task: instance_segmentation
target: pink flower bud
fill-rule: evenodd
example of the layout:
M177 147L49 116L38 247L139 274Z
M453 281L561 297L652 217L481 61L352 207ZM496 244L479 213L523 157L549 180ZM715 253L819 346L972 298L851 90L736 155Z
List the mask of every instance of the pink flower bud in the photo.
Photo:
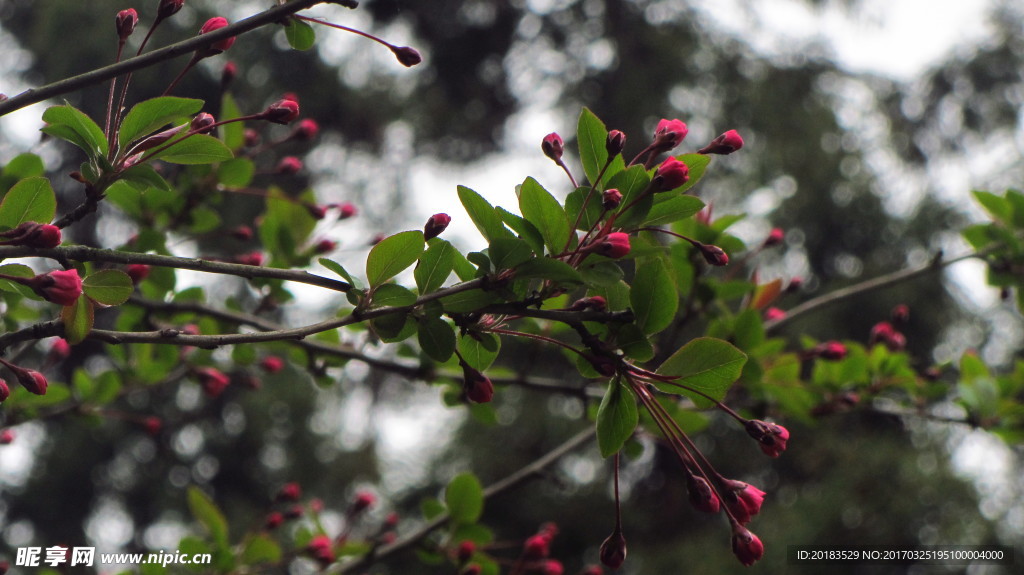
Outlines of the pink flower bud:
M599 244L598 253L611 258L615 259L623 257L629 253L631 248L628 234L621 232L614 232L607 235Z
M322 500L318 498L313 498L315 499L310 500L309 505L310 510L314 513L319 514L323 512L324 508L324 504Z
M738 524L733 524L732 545L733 551L742 564L749 567L762 558L764 552L764 548L763 544L759 538L744 527Z
M610 157L613 157L618 154L621 153L624 148L626 137L624 133L618 130L611 130L608 134L606 141L606 149Z
M477 403L487 403L492 400L494 393L494 388L492 382L484 374L468 365L463 364L464 376L463 390L467 398L471 401Z
M141 425L148 435L153 436L158 436L162 430L163 424L162 420L158 417L154 416L149 416L140 421Z
M0 445L8 445L12 443L15 438L15 434L9 429L3 429L0 433Z
M327 239L323 239L318 242L314 247L314 252L318 254L325 254L334 251L338 246L337 242Z
M710 202L696 214L694 216L695 221L705 226L710 226L712 220L713 206Z
M705 513L717 513L720 508L720 501L709 483L703 477L692 475L688 478L687 485L689 496L689 501L694 508Z
M260 134L255 130L251 128L246 128L244 131L244 142L246 147L254 147L260 144L261 138Z
M221 90L226 89L233 81L237 75L237 66L233 61L229 61L224 64L221 73Z
M358 211L356 207L352 204L347 202L338 206L339 210L339 214L338 219L342 220L350 218L356 215Z
M240 255L234 258L235 263L254 266L262 266L265 262L265 258L261 252L253 252Z
M293 138L303 141L313 140L319 134L319 128L318 124L314 119L306 118L299 122L293 133Z
M229 233L232 237L241 241L250 241L253 237L253 231L251 227L246 225L242 225L237 227L230 230Z
M364 491L358 492L350 507L349 514L354 515L358 514L372 507L376 504L376 496L369 492Z
M36 248L53 248L59 246L62 240L61 228L53 225L27 221L10 230L0 233L0 238L4 238L0 245L7 245L24 246Z
M766 493L753 486L739 481L726 480L726 503L733 516L739 523L744 524L748 523L753 515L758 515Z
M904 324L909 321L910 315L909 307L905 304L899 304L892 309L890 317L893 323L898 324Z
M765 312L764 316L765 320L770 321L777 321L782 319L786 317L786 312L776 307L769 307Z
M677 119L670 120L666 119L662 119L658 124L655 132L653 146L660 151L665 151L673 149L681 143L688 133L688 129L685 123Z
M283 360L277 356L266 356L260 361L260 366L265 372L273 374L282 370L284 366Z
M388 529L393 529L398 525L400 517L397 513L392 512L387 515L384 523L384 527Z
M620 529L616 529L610 536L605 539L600 548L599 555L601 562L606 566L612 569L617 569L623 565L627 555L627 550L626 541Z
M603 192L602 197L602 205L604 209L610 211L618 208L621 203L623 197L619 189L609 189Z
M279 161L276 168L276 173L284 175L293 175L299 172L303 167L303 162L298 158L294 156L286 156ZM321 217L316 219L322 219L322 214Z
M763 452L771 457L778 457L787 447L789 437L789 433L787 429L779 425L758 420L748 420L745 424L745 429L750 436L758 441Z
M533 560L545 558L549 555L550 549L550 539L542 535L535 535L530 537L524 542L523 557L529 560Z
M906 347L906 338L904 334L895 330L885 343L888 349L893 352L903 351Z
M303 205L307 210L312 217L317 220L322 220L326 215L327 211L327 207L311 203L304 203Z
M185 0L160 0L157 11L157 16L158 20L166 18L178 12L183 6Z
M312 538L306 549L314 559L323 566L327 566L334 562L336 558L334 553L332 544L330 538L325 535L317 535Z
M729 262L729 257L722 249L717 246L708 244L700 244L697 246L706 262L711 265L716 266L726 266Z
M192 119L190 126L190 130L200 134L207 134L211 132L216 121L213 115L204 112L199 114Z
M841 342L835 341L830 341L817 345L812 351L813 354L823 359L831 361L838 361L844 359L847 353L847 348Z
M711 154L728 155L742 148L744 142L736 130L729 130L716 138L706 146L700 149L697 153L704 154Z
M125 271L134 284L138 284L148 277L151 271L150 266L145 264L130 264L125 267Z
M273 530L280 526L284 521L284 516L279 512L274 511L274 512L269 513L265 519L264 526L265 530Z
M199 53L204 56L210 56L222 53L231 47L235 40L234 36L218 41L205 48L200 50ZM228 20L223 17L213 17L206 21L200 30L199 35L206 34L225 27L229 25Z
M558 535L559 531L558 525L554 522L549 521L541 525L538 531L538 534L547 538L549 542L554 539L554 537Z
M71 345L63 338L56 338L51 344L48 355L52 361L62 361L71 355Z
M129 8L118 12L115 18L115 25L118 36L122 42L126 40L133 32L138 22L138 15L135 9Z
M65 306L73 305L82 293L82 281L75 269L69 270L56 270L27 279L23 283L32 289L38 295L48 301Z
M571 311L584 311L588 310L603 311L607 308L607 302L605 298L601 296L592 296L576 300L568 309Z
M445 213L439 213L431 216L428 220L424 228L424 238L428 240L438 236L447 228L451 221L451 217Z
M797 291L802 287L803 283L803 278L798 276L793 276L790 280L785 290L788 293L793 293Z
M652 183L656 192L670 191L680 187L689 180L689 170L687 165L674 157L670 156L658 167L652 180Z
M7 367L15 376L20 384L31 393L38 395L45 395L47 390L48 383L46 379L40 372L22 367L0 358L0 363Z
M10 391L8 386L5 380L0 379L0 403L4 402L10 396Z
M422 56L416 49L407 46L401 47L390 46L392 51L401 64L407 67L412 67L422 62Z
M301 497L301 486L296 482L289 482L282 486L276 495L274 500L281 502L293 502L298 501Z
M772 229L764 241L763 246L766 247L772 247L780 244L783 242L785 233L782 229L777 227Z
M287 99L283 98L272 104L259 115L265 120L274 123L285 125L290 123L297 119L300 113L298 102L293 99Z
M590 565L585 567L581 574L582 575L604 575L604 573L600 566L594 565Z
M205 367L196 370L196 375L203 390L209 397L215 398L221 395L225 389L230 383L230 379L223 373L215 368Z
M543 154L556 162L560 162L564 149L564 144L562 138L556 133L550 133L542 139L542 148Z
M283 514L285 519L290 520L294 520L300 518L304 515L304 509L301 504L296 504L289 507L285 510Z
M541 572L542 575L564 575L564 567L560 561L550 559L545 561L542 567Z
M459 563L465 563L472 557L476 550L476 546L474 542L466 540L459 543L456 552L456 557Z

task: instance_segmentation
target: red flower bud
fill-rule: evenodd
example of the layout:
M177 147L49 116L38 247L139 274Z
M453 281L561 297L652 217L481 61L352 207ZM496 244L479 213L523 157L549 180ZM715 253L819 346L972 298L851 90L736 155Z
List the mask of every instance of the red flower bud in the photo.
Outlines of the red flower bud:
M63 338L56 338L52 343L48 355L52 361L61 361L70 356L71 350L70 344Z
M230 383L230 379L223 373L215 368L205 367L196 370L196 375L203 390L209 397L215 398L221 395L225 389Z
M732 545L733 551L742 564L749 567L762 558L764 552L764 548L763 544L759 538L744 527L738 524L733 524Z
M9 245L24 246L36 248L52 248L60 245L62 238L61 229L53 225L27 221L10 230L0 233L0 238L4 238L4 241L0 241L0 245Z
M620 529L616 529L609 537L605 539L600 548L599 555L601 562L606 566L613 569L618 569L625 561L627 553L626 541Z
M562 139L558 134L553 132L544 137L542 141L542 150L544 155L556 162L560 162L564 149L564 144Z
M261 252L252 252L251 253L239 255L234 258L235 262L243 265L262 266L265 262L265 258Z
M283 98L272 104L260 114L261 118L267 121L279 124L285 125L290 123L297 119L300 113L298 102L292 99Z
M623 257L630 252L630 242L628 234L621 232L614 232L607 235L600 243L598 249L599 254L615 259Z
M298 519L303 516L304 510L301 504L295 504L286 509L283 514L285 519L290 520Z
M396 527L400 519L398 514L394 512L390 512L387 516L384 523L385 528L392 529Z
M471 401L477 403L487 403L492 400L494 393L494 388L492 382L483 373L467 364L463 364L464 376L463 390L467 398Z
M717 137L706 146L697 151L701 154L713 154L728 155L742 148L744 142L736 130L730 130Z
M726 480L725 485L727 489L726 496L726 504L734 517L740 524L747 524L752 516L758 514L762 505L765 493L754 486L738 481Z
M554 522L549 521L542 524L539 529L538 534L545 537L550 541L554 539L554 537L558 535L559 531L558 525Z
M474 542L470 541L463 541L459 543L456 552L456 556L459 563L465 563L472 557L476 550L476 546Z
M658 167L652 180L656 192L660 192L673 190L685 184L689 179L689 170L687 165L674 157L670 156Z
M354 515L358 514L374 506L376 502L376 496L369 492L364 491L358 492L350 507L349 514Z
M777 321L782 319L786 317L786 312L776 307L769 307L765 312L764 316L765 320L770 321Z
M73 305L82 293L82 281L78 274L77 270L56 270L27 279L21 282L31 288L36 294L50 302L65 306Z
M422 62L422 56L416 49L407 46L403 47L390 46L392 51L401 64L407 67L412 67Z
M0 445L8 445L12 443L15 439L15 435L10 429L5 429L0 432Z
M265 530L273 530L280 526L284 521L284 516L279 512L274 511L268 514L265 520L264 525Z
M289 482L282 486L276 495L274 500L281 502L291 502L298 501L301 497L301 486L296 482Z
M601 296L592 296L576 300L568 309L571 311L585 311L591 309L595 311L604 311L607 307L607 302L605 298Z
M170 16L178 12L183 6L185 0L161 0L157 10L157 19L161 20Z
M233 61L227 61L224 65L221 72L221 90L226 89L233 81L237 75L237 66Z
M246 128L243 133L244 135L244 142L246 147L254 147L260 144L261 138L260 134L255 130L251 128Z
M764 241L763 246L766 247L772 247L780 244L783 242L785 233L781 228L773 228L768 235Z
M604 575L603 571L600 566L595 565L591 565L586 567L581 573L581 575Z
M830 341L817 345L812 351L813 354L825 360L836 361L842 360L847 355L847 348L841 342L835 341Z
M803 283L803 277L795 276L790 279L785 291L788 293L793 293L799 290Z
M141 421L141 425L149 436L158 436L162 430L163 424L162 420L158 417L154 416L148 416Z
M541 571L542 575L564 575L564 568L561 562L553 559L548 559L543 565Z
M0 403L6 400L10 395L10 391L8 386L5 380L0 379Z
M134 284L138 284L146 278L147 278L151 270L150 266L145 264L130 264L125 267L125 271Z
M254 234L252 229L250 226L242 225L237 227L230 230L229 233L232 237L241 241L246 241L251 240Z
M115 18L115 25L118 36L122 42L126 40L133 32L138 22L138 15L135 9L129 8L118 12Z
M316 121L312 119L306 118L299 122L294 131L292 137L297 140L308 141L313 139L319 134L319 127Z
M602 205L605 210L613 210L619 207L623 197L619 189L609 189L603 192L602 199Z
M428 240L438 236L447 228L451 221L451 217L445 213L439 213L431 216L428 220L424 228L424 238Z
M753 438L758 441L763 452L771 457L778 457L787 447L789 437L789 433L787 429L779 425L758 420L748 420L745 424L745 428L748 434Z
M216 123L216 121L213 115L204 112L199 114L192 119L190 126L190 130L200 134L207 134L213 131L212 125Z
M334 251L338 246L337 242L327 239L323 239L318 242L314 247L314 252L318 254L325 254Z
M692 475L688 478L687 485L690 503L697 510L708 513L717 513L720 508L720 501L709 483L703 477Z
M606 149L610 157L613 157L618 154L621 153L624 148L626 137L624 133L618 130L611 130L608 134L606 141Z
M891 319L894 324L903 324L909 321L910 314L909 307L905 304L900 304L891 309Z
M708 244L699 244L698 248L707 263L716 266L726 266L729 262L729 257L722 249L717 246Z
M45 395L47 389L48 383L46 379L40 372L22 367L14 364L0 357L0 363L7 367L16 377L21 385L30 392L37 395Z
M260 366L266 373L276 373L282 370L284 366L284 362L280 357L274 356L268 356L261 359Z
M332 544L330 538L325 535L317 535L312 538L306 549L314 559L323 566L329 565L334 562L336 558L334 553Z
M530 537L524 542L523 557L529 560L533 560L545 558L549 555L550 549L550 539L542 535L535 535Z
M665 151L673 149L681 143L688 133L688 129L685 123L677 119L670 120L666 119L662 119L658 124L655 132L653 146L660 151Z
M288 175L293 175L299 172L303 167L303 162L298 158L294 156L286 156L280 160L276 168L277 174ZM318 219L322 219L323 215L321 215Z
M234 36L218 41L205 48L198 51L203 57L219 54L225 51L231 47L235 40ZM223 17L213 17L206 21L200 30L199 35L206 34L225 27L229 25L228 20Z
M304 206L312 217L317 220L323 219L326 215L328 207L310 203L303 203Z
M338 219L342 220L350 218L356 215L358 211L356 207L352 204L347 202L338 206L339 210L339 214Z

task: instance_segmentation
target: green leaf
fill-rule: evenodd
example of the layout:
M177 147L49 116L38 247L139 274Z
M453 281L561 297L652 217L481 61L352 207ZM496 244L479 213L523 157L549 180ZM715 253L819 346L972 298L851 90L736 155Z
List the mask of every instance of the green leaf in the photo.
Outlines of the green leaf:
M471 473L465 473L455 476L445 490L445 499L451 520L455 524L475 523L479 518L483 509L483 488L476 476Z
M519 202L521 212L527 221L534 225L540 232L549 251L552 255L559 254L565 249L569 239L571 224L568 220L565 212L558 201L532 177L528 177L519 188Z
M448 241L438 240L432 242L420 258L414 271L414 277L420 294L432 293L441 287L450 275L454 267L456 250Z
M1012 220L1013 212L1012 206L1007 199L986 191L975 191L971 193L975 198L993 218L1008 225Z
M134 290L133 282L127 274L119 270L109 269L96 272L83 279L83 292L90 298L99 303L106 305L119 305L127 301Z
M171 185L148 164L138 164L124 171L120 174L121 179L131 184L140 191L144 191L150 187L169 192L173 191Z
M579 272L586 283L590 286L608 286L618 283L624 276L622 269L618 264L612 261L602 261L580 268Z
M582 165L588 180L591 184L596 186L596 179L607 161L608 154L606 146L608 131L603 122L587 108L583 108L578 120L577 133L577 141Z
M248 186L252 181L255 171L254 163L249 158L235 158L224 162L217 168L217 176L219 183L227 187L234 188L238 188Z
M56 197L48 179L41 177L31 177L20 181L11 188L0 203L0 227L14 228L24 222L50 223L54 217L56 209Z
M15 183L20 180L31 177L42 176L45 172L45 167L42 160L38 155L26 152L18 155L11 159L0 171L0 195L8 189Z
M655 202L648 213L643 224L645 226L658 226L670 223L687 218L695 214L705 207L705 203L696 197L685 195L680 195L661 202Z
M189 165L198 165L226 161L233 158L233 154L229 148L218 139L208 135L200 134L194 134L173 144L167 148L145 159L154 160L158 159L169 163Z
M86 297L80 296L73 305L64 307L61 312L61 316L64 326L64 337L70 344L74 345L79 343L85 339L93 327L94 321L94 304Z
M10 276L25 278L30 278L36 275L33 269L23 264L5 264L0 266L0 274ZM42 299L37 295L27 286L7 280L0 280L0 290L20 294L34 300L41 301Z
M500 298L493 292L480 289L473 289L460 292L444 297L439 300L444 307L445 311L455 313L464 313L471 312L495 302Z
M438 317L430 317L421 320L418 332L418 340L421 348L428 357L440 363L446 362L452 355L456 347L456 338L454 330L448 322Z
M458 335L458 350L465 361L471 366L481 371L488 369L499 354L500 348L500 338L490 333L475 333L476 337L472 335Z
M280 546L266 534L258 534L248 540L242 553L242 560L245 564L250 565L261 563L276 563L281 559L282 553Z
M542 235L538 229L531 223L520 216L512 213L500 207L495 207L496 212L504 223L516 233L522 239L527 242L537 255L543 255L544 249L544 240Z
M697 390L717 400L722 400L732 383L739 378L747 358L745 354L726 341L704 337L692 340L678 350L662 364L658 371L660 375L678 376L674 383ZM664 392L689 395L698 407L706 408L715 405L710 401L701 395L684 390L674 384L660 383L656 386Z
M424 498L420 504L420 510L426 520L431 520L446 512L446 507L442 502L435 498Z
M394 277L417 261L424 250L425 240L422 232L417 230L398 233L387 238L376 244L369 252L366 264L366 273L370 287L375 287Z
M203 100L167 96L163 96L143 101L133 106L125 116L118 134L118 142L122 149L139 138L146 136L182 117L192 116L199 112L204 104Z
M108 145L102 129L90 118L83 112L69 105L51 107L44 111L42 118L48 125L44 127L42 131L69 141L82 149L92 158L108 155Z
M218 127L218 131L226 146L233 150L238 150L245 144L244 133L244 122L240 121L225 123ZM221 103L220 121L233 120L242 117L242 113L230 92L225 92L222 98Z
M637 361L648 361L654 357L654 348L648 337L633 323L623 325L616 334L616 343L627 356Z
M647 334L657 333L670 325L678 308L679 301L675 285L668 270L662 260L657 258L646 258L639 261L631 289L630 298L631 306L634 312L636 324Z
M505 227L500 217L493 206L485 199L473 190L460 185L457 190L460 200L471 219L485 239L489 242L499 238L512 237L511 233Z
M416 302L417 297L415 293L404 287L396 284L386 284L378 286L374 291L373 298L373 307L391 307L411 305Z
M518 265L531 259L534 255L533 251L525 241L517 238L505 238L492 241L488 249L489 258L493 266L495 271L511 269Z
M593 228L600 218L603 212L602 201L602 193L596 191L591 194L591 187L579 187L567 196L565 204L565 210L569 218L575 223L577 219L577 215L581 214L575 227L580 230L589 230ZM590 199L586 200L588 195L590 195ZM587 203L584 209L584 202Z
M619 451L635 430L639 420L639 415L635 398L632 391L617 381L610 382L599 408L597 416L597 437L599 447L602 457L608 457Z
M303 51L309 50L315 43L315 32L313 28L305 22L293 17L288 19L285 29L285 33L289 44L293 49Z
M547 257L537 257L529 260L516 267L516 278L543 278L561 284L577 285L583 283L583 279L579 272L563 261Z
M343 278L356 289L363 289L364 287L359 279L353 276L340 264L328 258L319 258L318 262L326 268Z
M194 518L204 526L213 538L216 546L221 548L226 547L228 540L228 527L227 522L223 514L211 499L201 490L195 486L190 486L187 491L188 506Z

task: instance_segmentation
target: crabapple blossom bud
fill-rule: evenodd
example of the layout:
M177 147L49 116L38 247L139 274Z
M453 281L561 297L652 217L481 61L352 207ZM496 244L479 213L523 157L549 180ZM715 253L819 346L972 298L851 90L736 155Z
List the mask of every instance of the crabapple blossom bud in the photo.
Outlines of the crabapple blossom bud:
M190 130L200 134L207 134L213 131L212 125L216 123L216 121L213 115L204 112L199 114L192 119L190 126Z
M307 550L314 559L323 566L330 565L336 559L331 541L329 537L323 534L314 536L307 546Z
M1 238L0 245L7 245L24 246L38 248L50 248L57 247L62 241L61 228L51 224L42 224L35 222L27 221L10 230L0 233Z
M733 551L742 564L749 567L762 558L764 551L764 546L760 539L746 528L734 522L732 529L732 545Z
M115 25L118 36L122 42L126 40L133 32L138 22L138 15L135 9L129 8L118 12L115 18Z
M227 61L224 65L221 72L221 90L226 89L233 81L237 75L237 66L233 61Z
M689 169L687 165L674 157L670 156L658 167L652 180L655 192L662 192L676 189L686 183L689 179Z
M895 332L895 330L891 324L887 321L877 322L871 329L869 341L870 344L880 343L887 343Z
M15 439L15 435L10 429L5 429L0 432L0 445L8 445L12 443Z
M603 571L600 566L594 565L590 565L585 567L581 574L582 575L604 575Z
M494 388L491 380L478 370L466 364L463 364L464 376L463 390L467 398L474 403L487 403L492 400L494 393Z
M830 341L818 345L811 351L817 356L825 360L836 361L842 360L847 355L847 347L840 342L836 341Z
M36 294L50 302L65 306L73 305L82 293L82 281L75 269L69 270L56 270L27 279L23 283L32 289Z
M290 520L301 518L304 514L304 509L301 504L295 504L286 509L283 514L285 519Z
M242 225L237 227L230 230L229 233L232 237L241 241L247 241L252 239L254 234L252 228L246 225Z
M141 425L148 435L153 436L159 435L163 426L163 422L159 417L153 416L147 416L141 421Z
M262 384L259 378L249 373L241 373L233 376L233 381L248 389L257 390L261 388Z
M758 441L763 452L771 457L778 457L786 449L789 437L789 433L786 428L773 423L769 423L759 420L748 420L745 424L745 429L750 436Z
M265 520L264 525L265 530L273 530L280 526L284 521L284 516L279 512L275 511L268 514Z
M56 338L52 343L48 355L55 361L61 361L70 356L71 350L70 344L63 338Z
M708 513L717 513L720 508L720 502L718 497L706 479L692 474L688 479L687 484L689 495L689 501L694 508L700 511Z
M559 531L558 525L554 522L549 521L542 524L538 530L538 534L545 537L550 541L554 539L554 537L558 535Z
M19 383L30 392L37 395L45 395L47 390L48 383L46 379L40 372L22 367L0 358L0 363L7 367L16 377Z
M766 321L777 321L782 319L786 317L786 312L776 307L769 307L765 312L764 317Z
M276 173L284 175L293 175L299 172L303 167L303 162L298 157L292 156L286 156L279 161L276 168ZM323 215L321 215L318 219L322 219Z
M308 118L301 120L294 130L292 137L297 140L306 141L314 139L319 134L319 125L315 120Z
M742 148L743 144L743 140L736 130L730 130L715 138L706 146L697 151L701 154L713 154L728 155Z
M261 252L253 252L240 255L234 258L235 263L254 266L262 266L265 262L265 258Z
M549 559L543 565L541 571L541 575L564 575L564 567L560 561Z
M476 545L471 541L461 541L457 548L456 555L459 563L465 563L472 557L476 550Z
M203 390L209 397L215 398L221 395L225 389L230 383L230 379L218 369L209 367L196 369L196 375Z
M588 310L603 311L607 308L607 300L601 296L592 296L576 300L568 309L571 311L584 311Z
M895 352L903 351L906 347L906 339L903 333L896 331L886 340L886 346L890 351Z
M399 521L399 516L396 512L391 512L386 516L384 523L384 527L388 529L392 529L396 527Z
M665 151L673 149L681 143L688 133L688 129L685 123L677 119L670 120L666 119L662 119L657 125L653 143L654 147L661 151Z
M312 217L317 220L322 220L326 215L328 207L310 203L305 203L304 206Z
M407 67L412 67L422 62L422 56L416 49L407 46L401 47L390 46L392 51L401 64Z
M424 228L424 236L425 240L428 240L438 236L447 228L451 221L451 217L445 213L439 213L431 216L428 220Z
M620 191L617 189L612 188L603 192L602 199L602 205L605 210L613 210L619 207L623 197Z
M243 133L244 137L244 143L246 147L255 147L260 143L261 139L260 133L251 128L246 128Z
M713 206L710 202L696 214L693 216L696 222L706 226L710 226L712 220Z
M556 162L560 162L564 149L564 144L562 139L558 134L553 132L543 138L541 147L544 155Z
M10 391L8 386L5 380L0 379L0 403L6 400L10 395Z
M260 114L261 118L269 122L286 125L297 119L300 113L298 102L294 99L282 98L272 104Z
M734 517L740 524L747 524L752 516L758 514L762 505L765 493L759 489L743 482L732 480L726 480L725 485L728 491L725 496L727 506Z
M183 6L185 0L161 0L158 6L157 13L157 18L162 19L166 18L178 12Z
M530 536L524 543L523 554L524 558L533 560L545 558L549 555L550 549L550 539L541 534Z
M783 243L785 231L777 227L772 229L764 241L763 246L766 247L772 247Z
M352 503L349 512L352 516L358 514L372 507L376 502L376 496L369 492L363 491L357 493L355 498Z
M296 482L289 482L282 486L277 493L274 500L281 502L293 502L298 501L301 497L301 486Z
M133 284L138 284L146 278L147 278L151 270L150 266L145 264L130 264L125 267L125 272L131 279Z
M338 219L342 220L350 218L356 215L358 210L353 204L347 202L338 206L339 212Z
M209 46L198 51L202 56L210 56L219 54L225 51L231 47L236 39L233 36L214 43ZM199 34L206 34L225 27L229 25L227 18L217 16L207 20L201 28Z
M726 266L729 262L729 257L720 247L708 244L701 244L697 246L703 257L708 264L716 266Z
M607 257L615 259L623 257L630 252L630 240L628 234L621 232L614 232L607 235L601 242L598 248L598 253Z
M622 131L616 130L611 130L608 134L606 141L606 149L610 157L613 157L618 154L621 153L624 148L626 137Z
M600 548L599 555L601 562L606 566L613 569L618 569L624 563L627 553L626 541L620 529L616 529L610 536L605 539Z
M909 321L910 314L909 307L905 304L900 304L891 309L891 319L894 324L903 324Z
M325 254L334 251L338 245L335 241L327 239L323 239L318 242L314 247L314 252L318 254Z

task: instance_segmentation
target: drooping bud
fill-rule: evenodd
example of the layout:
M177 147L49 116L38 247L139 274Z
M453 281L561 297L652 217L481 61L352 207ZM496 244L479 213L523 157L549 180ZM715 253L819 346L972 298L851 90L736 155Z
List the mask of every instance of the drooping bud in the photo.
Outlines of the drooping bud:
M764 551L764 545L758 537L741 525L733 523L732 546L733 551L742 564L749 567L762 558Z
M763 246L766 247L772 247L780 244L783 242L785 233L782 229L777 227L772 229L764 241Z
M617 189L612 188L604 191L602 195L602 205L604 209L610 211L618 208L621 203L623 197L620 191Z
M695 509L707 513L717 513L720 508L720 501L711 486L705 478L694 475L690 475L687 481L687 485L689 496L689 500Z
M618 569L624 563L627 553L626 541L620 529L616 529L609 537L605 539L600 548L599 555L601 562L606 566L612 569Z
M739 523L744 524L748 523L753 515L758 515L766 493L753 486L743 482L732 480L724 480L724 484L726 488L726 503L733 516Z
M763 452L771 457L778 457L787 447L789 436L788 430L784 427L773 423L769 423L759 420L748 420L745 424L745 429L751 437L757 440Z
M420 53L413 48L407 46L401 47L392 46L389 47L401 64L407 67L412 67L422 62L422 57Z
M157 11L157 19L163 19L169 17L180 11L183 6L185 0L160 0Z
M689 170L687 165L673 156L670 156L658 167L652 180L655 192L661 192L673 190L685 184L689 179Z
M219 54L229 49L233 44L235 40L234 36L218 41L207 47L197 50L197 52L202 58ZM199 34L203 35L228 26L229 22L226 18L217 16L207 20L201 28Z
M286 156L281 159L277 165L276 172L283 175L293 175L299 172L303 167L303 162L298 157L292 156ZM318 219L322 219L323 215L321 215Z
M75 269L69 270L57 270L18 282L30 287L38 295L48 301L65 306L73 305L82 293L82 281Z
M216 121L213 115L204 112L199 114L192 119L190 126L191 131L200 134L207 134L211 132Z
M301 486L296 482L289 482L281 487L275 496L275 501L282 502L294 502L300 500L302 491Z
M150 266L145 264L130 264L125 267L125 272L131 279L133 284L137 285L149 276L151 270Z
M272 104L260 114L261 118L269 122L286 125L297 119L300 113L298 102L293 99L282 98Z
M209 367L205 367L196 370L196 375L203 390L209 397L215 398L221 395L225 389L230 383L230 379L223 373L219 370Z
M0 245L11 245L38 248L53 248L59 246L62 240L61 228L51 224L42 224L35 222L27 221L10 230L0 233L1 238Z
M607 257L615 259L623 257L629 253L631 249L629 235L622 232L613 232L604 237L598 247L598 253Z
M31 393L38 395L45 395L48 387L48 381L40 372L22 367L14 364L0 357L0 363L7 367L15 376L20 384Z
M616 130L611 130L608 134L606 141L606 150L608 153L609 157L613 157L618 154L621 153L624 148L626 137L622 131Z
M706 262L711 265L716 266L726 266L729 262L729 257L720 247L708 244L700 244L697 246Z
M115 26L119 39L123 42L132 34L138 22L138 15L135 9L129 8L118 12L115 18Z
M424 239L428 240L438 236L445 230L452 220L449 215L445 213L439 213L431 216L428 220L424 228Z
M701 154L711 154L728 155L742 148L744 142L739 134L736 130L730 130L715 138L706 146L697 151Z
M688 129L685 123L677 119L670 120L666 119L662 119L658 124L655 131L653 145L658 151L665 151L673 149L681 143L688 133Z
M558 134L553 132L544 137L541 145L544 155L556 162L560 162L564 149L564 144L562 139Z
M492 382L483 373L467 364L463 364L464 375L463 390L467 399L475 403L487 403L492 400L494 393L494 388Z
M302 141L308 141L313 139L319 134L319 125L314 119L307 118L300 121L293 132L293 138Z

